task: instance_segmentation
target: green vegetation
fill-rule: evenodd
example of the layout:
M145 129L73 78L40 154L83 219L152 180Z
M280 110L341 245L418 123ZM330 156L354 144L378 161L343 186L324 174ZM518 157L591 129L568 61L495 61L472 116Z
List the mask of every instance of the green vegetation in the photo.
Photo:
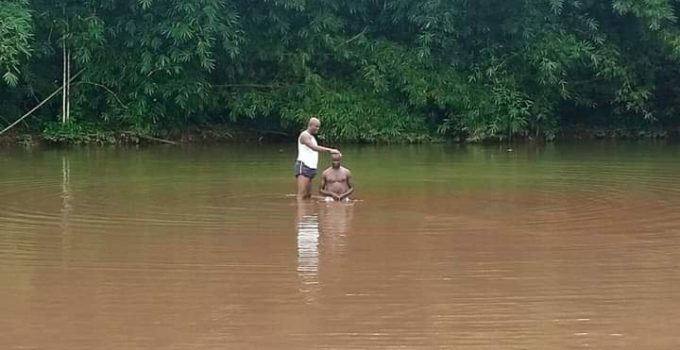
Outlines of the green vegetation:
M680 25L676 17L680 2L669 0L301 0L0 0L0 124L3 128L61 86L66 52L76 77L70 87L70 125L54 126L62 117L62 99L54 98L20 127L41 132L57 142L87 134L106 141L113 132L127 131L141 135L174 136L193 129L230 128L294 134L312 113L323 116L325 138L330 141L378 142L383 141L419 141L448 138L472 140L505 139L516 137L554 137L559 131L579 126L592 129L673 130L680 122L676 108L680 105Z

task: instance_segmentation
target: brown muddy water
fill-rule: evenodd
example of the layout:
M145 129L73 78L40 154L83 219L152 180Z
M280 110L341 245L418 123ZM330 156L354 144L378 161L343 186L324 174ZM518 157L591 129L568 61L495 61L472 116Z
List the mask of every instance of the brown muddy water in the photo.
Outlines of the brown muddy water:
M342 148L346 164L354 173L358 201L347 204L312 202L298 204L294 198L293 147L150 148L139 150L78 149L42 151L0 150L0 349L433 349L680 349L680 146L663 144L589 143L517 148L435 146Z

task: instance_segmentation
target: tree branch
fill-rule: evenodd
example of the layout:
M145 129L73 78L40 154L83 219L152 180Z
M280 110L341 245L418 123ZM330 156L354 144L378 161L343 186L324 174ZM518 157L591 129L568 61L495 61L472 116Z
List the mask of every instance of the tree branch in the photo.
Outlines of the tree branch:
M56 90L50 95L36 106L17 120L13 123L1 131L0 132L0 136L6 132L16 125L29 116L46 103L52 98L62 91L63 86ZM71 82L78 77L84 70L84 68L71 78Z
M236 88L266 88L271 89L281 86L277 84L221 84L219 85L211 85L214 87Z
M116 100L124 109L128 109L128 106L123 103L122 101L115 92L114 92L109 88L104 85L92 82L86 81L82 81L77 83L78 84L87 84L99 87L105 90L111 94Z
M363 30L356 35L342 43L340 46L341 47L348 44L364 35L367 31L368 30L368 26L365 26Z

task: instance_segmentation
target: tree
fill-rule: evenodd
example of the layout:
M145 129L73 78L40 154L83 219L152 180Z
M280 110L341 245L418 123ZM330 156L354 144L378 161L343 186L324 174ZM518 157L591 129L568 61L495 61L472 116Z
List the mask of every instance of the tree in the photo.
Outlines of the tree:
M16 86L19 79L20 67L24 60L28 59L31 53L32 25L32 17L27 0L0 0L0 74L5 82L11 86Z
M3 87L7 106L19 108L36 95L49 93L61 75L64 51L70 56L74 71L82 71L72 90L75 124L109 130L134 130L141 133L167 133L197 126L224 125L246 129L257 128L292 134L312 113L324 116L326 139L366 142L405 140L416 141L434 137L456 137L475 140L552 135L573 124L612 127L669 127L678 123L680 38L676 14L678 4L669 0L393 0L267 0L120 0L3 1L2 10L0 66L13 88ZM48 115L59 114L53 104L43 112Z

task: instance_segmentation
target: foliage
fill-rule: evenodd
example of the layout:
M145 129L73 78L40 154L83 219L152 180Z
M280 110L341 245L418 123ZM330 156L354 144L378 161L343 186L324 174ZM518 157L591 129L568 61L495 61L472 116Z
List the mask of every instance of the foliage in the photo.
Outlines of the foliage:
M436 135L477 140L553 135L562 128L584 123L614 128L627 127L669 128L678 124L680 35L677 17L678 3L670 0L315 0L117 0L52 1L0 0L0 65L10 86L0 86L0 91L5 97L0 113L24 109L55 89L61 76L61 51L64 46L72 52L74 71L82 71L72 89L72 103L78 125L95 125L108 130L132 130L138 133L162 133L208 125L228 125L294 134L310 115L319 114L324 122L323 135L327 141L379 142L424 140ZM41 111L44 120L55 120L60 108L56 102ZM49 135L62 135L47 127Z
M71 123L63 124L56 122L50 122L45 125L42 135L45 140L50 142L64 144L87 144L91 143L108 144L114 144L117 140L113 132L99 129L97 125L93 125L88 123Z
M30 43L32 35L32 22L31 13L28 7L28 0L0 0L0 74L4 82L12 86L16 86L19 78L19 67L23 60L30 56Z

